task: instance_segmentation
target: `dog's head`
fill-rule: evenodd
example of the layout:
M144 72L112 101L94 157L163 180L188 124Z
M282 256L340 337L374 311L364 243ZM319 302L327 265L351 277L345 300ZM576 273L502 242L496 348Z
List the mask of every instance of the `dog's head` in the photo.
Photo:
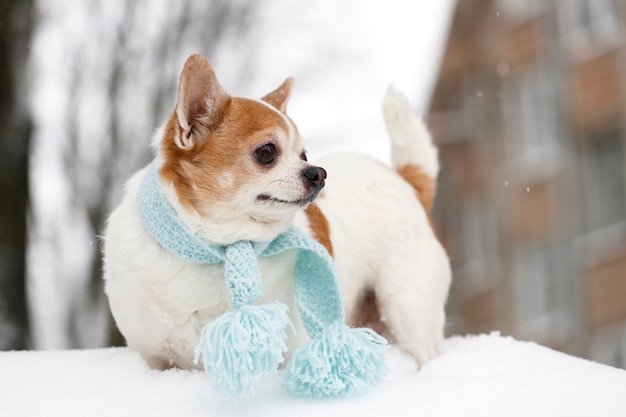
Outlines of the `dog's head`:
M270 240L290 224L295 213L313 201L323 188L326 173L322 168L308 164L301 138L295 125L285 112L294 79L289 78L279 87L259 100L232 97L224 92L207 60L199 55L192 55L187 61L181 74L176 108L166 124L159 145L159 152L163 161L161 176L172 184L181 205L189 212L201 218L200 232L216 243L229 243L239 239Z

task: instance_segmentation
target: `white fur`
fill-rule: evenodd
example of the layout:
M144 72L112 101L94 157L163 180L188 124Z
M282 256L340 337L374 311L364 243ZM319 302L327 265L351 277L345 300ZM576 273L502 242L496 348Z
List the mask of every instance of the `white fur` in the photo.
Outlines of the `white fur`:
M136 191L145 170L140 170L128 181L125 196L121 204L111 215L105 238L105 270L106 288L111 308L117 324L130 347L140 352L151 366L161 369L173 366L188 369L196 367L192 362L194 349L203 325L224 313L227 308L227 292L225 284L223 265L201 265L189 263L163 249L146 231L140 219L135 203ZM299 335L305 336L293 299L292 282L288 278L295 264L295 253L291 251L274 257L260 259L260 265L263 277L272 277L263 281L263 295L258 302L262 304L276 299L287 303L290 308L292 318ZM300 345L306 338L291 338L290 345Z
M319 161L320 165L326 167L329 174L324 192L317 202L331 226L331 237L342 290L347 317L355 316L357 303L364 290L372 288L376 293L381 316L399 345L413 355L421 366L441 351L445 315L444 308L450 281L450 271L447 256L430 226L424 209L415 197L415 191L392 170L367 156L355 154L334 154ZM300 215L297 219L299 225L306 224L306 218Z
M347 317L352 317L360 293L370 287L376 291L382 315L398 344L414 356L420 366L440 352L443 337L444 307L450 281L450 267L445 253L430 227L426 213L415 195L415 190L391 169L368 157L351 154L336 154L318 162L328 173L327 184L317 202L330 224L331 238L343 293ZM142 169L128 181L123 201L110 217L105 236L104 255L106 290L114 317L129 346L139 352L152 367L161 369L172 366L188 369L198 367L193 362L193 351L203 325L229 310L222 266L190 264L166 251L144 229L135 204L137 188L143 174ZM436 176L436 151L424 126L411 112L406 101L387 97L385 111L395 153L402 147L402 158L394 157L395 164L417 163ZM292 277L296 254L290 251L277 256L260 260L263 282L263 294L258 304L277 300L288 303L297 334L288 340L290 351L307 340L293 296ZM237 221L229 223L229 239L254 238L279 231L292 221L295 211L269 206L261 210L271 221L276 215L284 218L273 226L258 222L259 231L246 224L234 231ZM294 177L295 167L301 167L299 138L287 117L289 132L282 138L284 158L274 175L282 179ZM179 203L172 185L163 184L170 202L184 222L208 239L217 225L204 214L188 211ZM295 186L272 180L271 193L291 198ZM239 196L242 210L253 210L254 204L246 193ZM294 221L305 230L309 230L308 221L300 209ZM214 209L223 216L237 208L227 205ZM251 179L250 195L256 194L259 179Z
M395 167L400 168L408 164L415 164L421 166L425 173L436 180L439 170L438 149L433 146L427 129L423 121L415 116L405 95L389 87L384 102L383 109L388 132L392 140L392 162Z

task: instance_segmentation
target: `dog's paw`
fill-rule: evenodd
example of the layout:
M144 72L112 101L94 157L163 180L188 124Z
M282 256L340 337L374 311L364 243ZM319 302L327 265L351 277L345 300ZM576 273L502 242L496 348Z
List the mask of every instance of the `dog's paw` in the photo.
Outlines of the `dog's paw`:
M398 346L412 356L420 369L430 361L443 353L443 325L439 325L439 320L413 322L410 327L410 331L405 333L401 331L397 331L393 332ZM404 326L403 329L408 329Z
M443 338L438 336L431 336L430 338L426 337L423 341L415 344L409 352L415 359L420 370L424 366L431 360L437 357L443 353Z

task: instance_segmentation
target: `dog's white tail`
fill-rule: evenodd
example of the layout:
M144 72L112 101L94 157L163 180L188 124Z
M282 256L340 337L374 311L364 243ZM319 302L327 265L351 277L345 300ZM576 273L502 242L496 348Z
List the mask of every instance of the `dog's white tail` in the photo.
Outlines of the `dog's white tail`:
M418 198L428 213L435 198L436 186L436 180L439 170L438 150L433 144L430 134L421 118L415 115L405 95L390 87L384 99L383 110L387 128L392 143L391 152L393 166L397 171L417 192Z

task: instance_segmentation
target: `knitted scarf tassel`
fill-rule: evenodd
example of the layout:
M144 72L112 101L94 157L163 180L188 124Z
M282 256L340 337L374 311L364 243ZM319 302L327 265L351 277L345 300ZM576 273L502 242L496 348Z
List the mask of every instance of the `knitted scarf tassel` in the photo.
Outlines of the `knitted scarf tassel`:
M285 328L290 324L286 305L281 303L273 303L257 306L248 305L261 295L261 277L258 263L243 263L238 260L256 256L250 242L240 241L227 247L225 268L231 306L238 310L232 312L228 312L209 323L203 328L195 354L195 364L202 358L204 368L213 378L217 389L227 393L231 399L239 397L248 397L252 395L254 383L266 376L277 373L278 367L283 360L283 353L287 351Z
M368 328L350 328L344 324L343 306L338 285L334 263L323 247L316 242L309 239L297 245L303 249L299 254L295 272L295 287L296 299L303 321L312 340L295 352L285 372L284 385L294 394L316 397L347 397L365 392L386 373L387 369L384 363L384 352L388 347L387 340ZM330 293L334 296L319 298L318 293Z
M295 353L287 368L284 383L290 391L296 394L315 397L345 397L366 392L372 384L380 380L386 371L381 352L386 348L387 341L369 328L349 328L341 323L336 323L323 330L321 334Z

